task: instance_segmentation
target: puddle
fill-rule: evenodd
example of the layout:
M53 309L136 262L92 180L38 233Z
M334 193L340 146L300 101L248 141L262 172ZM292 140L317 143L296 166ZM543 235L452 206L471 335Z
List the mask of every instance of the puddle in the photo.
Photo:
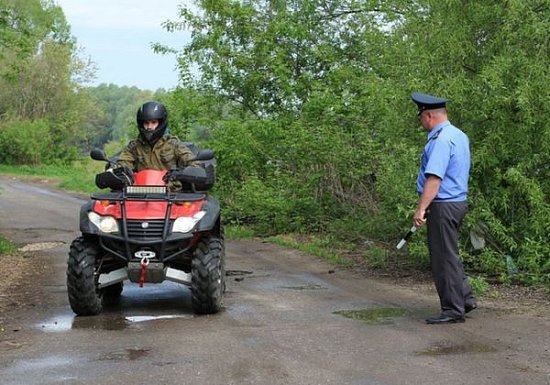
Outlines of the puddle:
M192 315L162 315L160 316L138 316L124 317L127 321L135 323L151 321L157 320L170 319L182 318L185 319L191 319L195 317Z
M407 314L407 310L398 308L372 308L374 309L351 310L344 310L333 312L333 314L337 314L349 318L363 321L370 325L385 325L394 323L394 318L401 317Z
M296 290L325 290L328 288L326 287L321 286L323 285L309 283L308 284L296 286L286 286L282 287L283 289Z
M65 332L74 329L118 330L123 330L129 328L132 324L150 321L181 318L186 319L193 319L194 315L170 315L148 316L129 316L117 315L115 316L102 314L98 316L82 317L78 317L72 314L58 316L37 325L38 328L46 332Z
M65 332L74 329L89 329L112 330L122 330L128 327L131 324L122 316L106 316L78 317L73 314L68 314L55 317L43 323L38 324L38 327L42 330L48 332Z
M148 355L151 349L147 348L135 348L131 349L126 349L118 351L111 352L104 354L99 357L99 361L124 361L128 360L133 361L144 357Z
M45 322L37 324L37 327L47 332L62 332L67 331L71 329L74 316L70 315L62 315L64 316L59 316L51 319Z
M9 368L8 372L27 374L31 371L39 371L43 372L48 371L52 371L60 367L66 367L74 363L73 359L66 357L52 356L43 358L35 359L28 358L17 362L10 368Z
M494 347L487 345L475 343L457 344L450 341L441 341L432 345L427 349L422 351L416 352L416 355L421 356L436 356L457 354L474 353L489 353L498 351Z
M59 246L64 245L64 242L41 242L37 243L34 243L28 244L18 249L21 252L41 251L51 249Z

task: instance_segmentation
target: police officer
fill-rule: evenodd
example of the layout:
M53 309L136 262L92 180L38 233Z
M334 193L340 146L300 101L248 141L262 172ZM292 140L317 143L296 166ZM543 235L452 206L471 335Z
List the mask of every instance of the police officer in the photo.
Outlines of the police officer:
M145 169L165 170L169 170L174 166L178 168L182 168L189 165L194 166L198 165L193 161L194 157L193 153L177 137L167 133L168 122L167 121L167 110L163 104L154 101L150 101L145 103L138 109L136 119L139 132L138 138L129 142L120 155L117 163L121 166L126 167L137 173Z
M422 153L420 168L417 179L417 191L420 196L413 220L417 228L427 223L428 243L432 275L440 300L441 314L426 319L427 324L443 324L465 322L465 314L477 307L475 298L474 298L458 254L458 230L467 210L467 198L470 161L469 141L467 135L449 122L446 107L447 99L421 93L415 92L410 96L418 108L418 116L424 129L428 132L427 141Z

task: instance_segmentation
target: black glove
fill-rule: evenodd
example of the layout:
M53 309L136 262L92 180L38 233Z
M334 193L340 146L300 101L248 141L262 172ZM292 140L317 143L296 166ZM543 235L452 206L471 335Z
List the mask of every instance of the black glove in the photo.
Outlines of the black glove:
M166 183L172 182L176 180L177 180L178 173L180 172L180 168L179 170L176 166L174 166L164 175L163 180Z
M114 167L112 171L115 176L120 179L125 186L132 185L133 185L134 181L133 173L132 170L126 167L122 166L116 168L115 169Z

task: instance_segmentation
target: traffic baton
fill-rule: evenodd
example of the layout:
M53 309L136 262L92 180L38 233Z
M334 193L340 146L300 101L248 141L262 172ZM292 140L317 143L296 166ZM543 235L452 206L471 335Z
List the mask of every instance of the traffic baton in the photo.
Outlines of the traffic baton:
M416 232L417 228L416 226L412 226L409 231L405 234L397 245L396 247L397 249L401 249L405 244L412 234Z

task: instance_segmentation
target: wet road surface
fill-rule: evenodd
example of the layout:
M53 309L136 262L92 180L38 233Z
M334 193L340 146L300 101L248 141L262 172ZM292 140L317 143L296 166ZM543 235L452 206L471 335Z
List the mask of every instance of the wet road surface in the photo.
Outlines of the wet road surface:
M189 289L176 283L146 284L144 288L126 281L121 300L106 305L102 315L91 317L75 317L69 308L65 286L65 264L70 241L77 236L79 206L85 201L76 197L0 177L0 233L27 248L24 252L37 269L22 286L29 289L24 304L4 311L0 345L0 381L1 385L24 384L329 384L389 385L394 384L523 384L550 385L550 325L547 312L537 311L513 313L483 306L471 314L466 323L455 325L425 325L424 318L438 312L434 291L372 281L353 272L337 268L308 255L256 240L227 242L227 289L222 313L198 317L192 313Z

